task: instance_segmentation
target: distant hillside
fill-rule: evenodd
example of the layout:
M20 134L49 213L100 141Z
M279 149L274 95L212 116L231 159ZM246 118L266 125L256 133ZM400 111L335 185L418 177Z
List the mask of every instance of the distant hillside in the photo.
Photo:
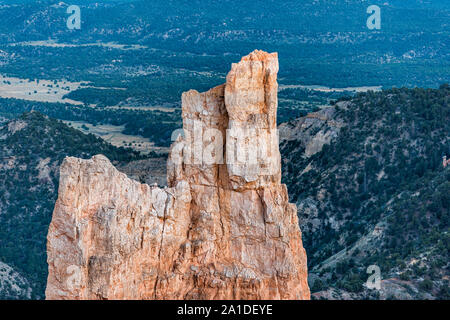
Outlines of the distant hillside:
M32 289L28 280L10 266L0 261L0 299L30 299L31 297Z
M0 73L24 78L59 79L64 78L73 81L91 81L101 87L119 87L127 90L83 90L70 96L81 98L86 102L102 100L105 104L129 98L174 103L183 91L193 88L204 90L221 83L230 64L256 48L278 52L280 57L280 83L320 84L335 87L375 85L435 87L446 80L449 73L449 26L450 10L447 0L424 1L420 0L363 1L359 0L257 0L244 2L236 0L210 1L196 0L108 1L106 0L80 2L82 21L81 30L69 30L66 25L68 4L57 0L47 1L39 0L16 5L4 5L0 11ZM366 25L368 5L379 5L382 13L381 30L369 30ZM110 42L127 45L124 49L131 49L131 45L140 45L137 50L123 50L113 46L76 47L81 44L105 44ZM59 46L45 46L49 39L55 41ZM30 41L39 41L31 46Z
M127 135L140 135L150 139L156 146L170 146L171 140L171 133L179 127L180 117L180 110L169 111L149 110L113 109L106 109L102 107L91 107L87 106L45 102L29 101L18 99L8 99L0 98L0 116L7 118L16 117L24 112L37 111L46 115L60 120L77 121L85 121L93 125L102 124L109 124L117 126L123 126L122 132Z
M71 156L86 158L96 154L104 154L116 164L123 164L140 157L135 153L122 148L116 148L91 134L87 135L67 126L60 121L48 118L37 112L25 113L16 119L6 122L0 129L0 226L0 263L0 286L0 299L23 298L44 298L44 292L47 274L46 251L46 236L58 190L59 166L64 157ZM14 282L18 288L12 289Z
M438 89L393 89L378 93L368 92L347 100L342 99L333 106L281 126L281 149L283 161L283 181L288 184L291 200L297 203L305 247L308 257L310 284L315 298L434 298L449 299L449 262L450 236L449 232L450 212L450 167L443 168L442 155L450 156L450 86L444 84ZM367 290L364 285L368 277L366 270L368 266L374 264L380 266L383 283L381 292Z

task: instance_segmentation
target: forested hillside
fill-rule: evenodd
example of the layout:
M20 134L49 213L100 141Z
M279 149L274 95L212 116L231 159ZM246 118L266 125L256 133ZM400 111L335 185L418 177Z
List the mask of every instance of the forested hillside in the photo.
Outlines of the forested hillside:
M449 298L448 271L450 240L449 229L450 207L450 167L443 168L442 159L444 155L450 156L450 86L444 84L438 89L392 89L377 93L369 92L350 99L340 99L334 106L283 125L281 129L284 136L280 145L284 161L283 180L287 183L291 198L298 206L305 247L307 251L312 291L317 298ZM384 286L381 292L367 290L364 285L368 277L366 270L369 265L379 265Z
M418 0L405 1L317 0L261 0L245 2L235 0L213 1L194 0L111 1L105 0L79 2L83 21L80 30L69 30L66 26L68 3L53 0L24 1L20 4L3 0L0 4L5 3L0 11L0 73L26 79L40 79L80 81L88 81L107 90L84 88L67 96L88 103L100 102L111 106L131 98L145 104L176 103L182 92L194 88L200 91L221 84L231 63L255 49L278 52L280 59L280 84L320 84L332 87L361 86L405 86L436 87L445 81L450 69L449 60L449 9L447 0L422 1ZM382 13L381 30L369 30L366 25L368 5L379 5Z
M123 133L131 135L140 135L150 139L156 146L170 146L171 133L180 126L181 113L179 109L165 111L155 110L115 109L110 109L102 107L91 107L84 105L75 105L59 103L38 102L15 99L8 99L0 98L0 115L8 118L15 117L25 112L38 111L50 117L61 120L82 121L95 125L100 124L109 124L119 126L123 126Z
M116 148L91 134L87 135L69 127L57 120L51 119L37 112L25 113L16 119L4 123L0 131L0 261L12 267L23 276L32 290L30 294L25 290L13 291L6 287L0 290L0 299L9 298L44 298L44 292L47 274L46 251L46 240L47 232L57 195L59 176L59 166L64 157L69 156L88 158L96 154L104 154L116 164L128 162L132 160L142 158L137 153L121 148ZM0 275L8 269L1 267Z

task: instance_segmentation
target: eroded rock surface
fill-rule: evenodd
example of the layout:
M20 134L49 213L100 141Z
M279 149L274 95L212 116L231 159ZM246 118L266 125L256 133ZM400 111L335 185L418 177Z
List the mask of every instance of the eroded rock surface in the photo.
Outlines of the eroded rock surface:
M276 132L277 84L278 59L276 54L255 51L233 66L225 83L202 94L192 89L182 95L183 132L172 145L167 172L168 187L163 189L139 183L116 170L106 157L99 155L89 160L66 158L61 167L59 193L48 235L48 253L49 273L46 294L47 299L310 299L310 294L307 282L306 254L302 244L295 205L289 203L286 186L281 183L280 157ZM255 151L263 161L251 161ZM239 161L227 161L234 157L240 157Z

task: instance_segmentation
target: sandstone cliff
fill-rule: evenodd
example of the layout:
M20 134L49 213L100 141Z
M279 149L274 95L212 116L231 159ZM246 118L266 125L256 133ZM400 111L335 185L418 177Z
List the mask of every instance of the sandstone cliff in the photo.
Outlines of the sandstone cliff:
M48 255L49 273L46 294L47 299L310 299L307 281L306 253L303 248L295 205L289 203L286 186L281 183L280 157L276 129L278 55L255 51L232 66L225 85L219 86L203 93L192 90L182 94L183 130L172 146L167 169L168 187L163 189L139 183L116 170L106 157L100 155L88 160L67 157L61 167L59 193L48 235Z

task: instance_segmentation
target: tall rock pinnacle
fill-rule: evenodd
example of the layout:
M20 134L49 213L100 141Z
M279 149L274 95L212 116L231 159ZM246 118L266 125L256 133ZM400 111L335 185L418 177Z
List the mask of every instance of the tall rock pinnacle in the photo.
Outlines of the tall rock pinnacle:
M116 170L106 157L99 155L89 160L66 157L61 167L59 193L48 235L48 255L49 273L46 292L46 299L310 299L310 294L307 282L306 254L303 248L295 204L289 204L286 186L281 183L281 169L276 126L278 57L276 53L269 54L261 51L255 51L232 66L225 84L203 93L191 90L182 94L183 130L172 145L168 163L168 187L163 189L138 183Z

